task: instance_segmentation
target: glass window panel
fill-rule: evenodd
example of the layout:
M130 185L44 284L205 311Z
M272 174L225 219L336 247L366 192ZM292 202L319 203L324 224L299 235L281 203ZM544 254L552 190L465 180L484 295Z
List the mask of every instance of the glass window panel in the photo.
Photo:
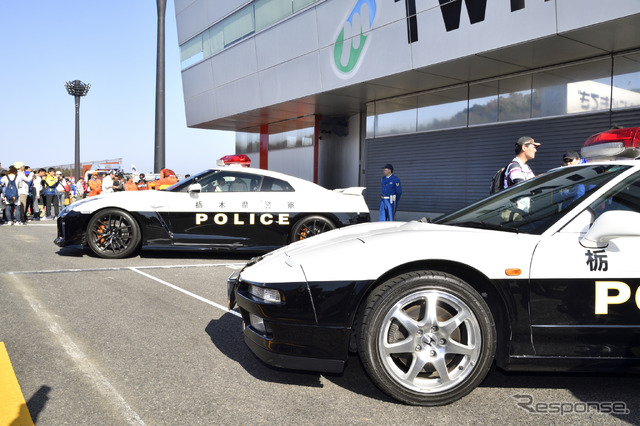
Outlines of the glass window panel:
M294 13L318 1L319 0L292 0L293 12Z
M467 86L418 96L418 108L417 112L418 126L418 131L424 131L465 126L467 125L467 105L468 107L467 97L468 91Z
M202 35L199 35L180 46L181 62L182 70L204 59L203 52L202 39Z
M236 132L236 153L241 154L254 153L260 151L260 134L252 132Z
M212 56L220 51L224 48L224 34L222 25L216 25L204 33L203 42L204 57L207 58Z
M300 142L300 146L311 146L313 145L314 137L314 129L315 128L311 127L310 128L306 128L298 130L298 138Z
M609 58L602 60L594 61L533 74L533 85L534 101L532 113L532 117L542 117L605 110L610 107L611 99L611 60Z
M366 138L375 138L375 123L376 119L375 112L375 103L371 103L367 104L366 109Z
M476 125L480 124L493 123L497 122L498 116L498 82L485 83L470 85L469 90L469 125Z
M254 31L254 22L253 5L244 8L230 16L223 21L224 41L225 47L253 33Z
M380 102L376 104L377 118L377 126L375 133L377 137L394 134L411 133L416 131L417 111L417 97L408 97L389 101Z
M640 53L635 53L614 58L613 92L612 101L612 109L626 108L640 105Z
M259 0L254 3L255 7L255 14L256 30L258 31L270 26L279 21L284 19L292 14L292 4L291 0Z
M499 81L498 116L498 121L507 121L525 119L531 118L531 75L522 76L504 79Z
M293 148L297 146L298 144L298 138L297 131L293 130L295 131L284 132L285 147L288 148Z

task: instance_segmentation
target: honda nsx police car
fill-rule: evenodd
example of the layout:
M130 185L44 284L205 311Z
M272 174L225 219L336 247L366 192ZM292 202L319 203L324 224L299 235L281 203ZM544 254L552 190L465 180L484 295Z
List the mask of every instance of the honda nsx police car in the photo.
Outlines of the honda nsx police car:
M308 181L272 171L236 166L222 166L198 174L177 183L164 190L126 191L86 198L63 209L58 218L58 235L54 243L62 247L73 244L85 244L97 255L106 258L122 258L133 254L139 247L164 249L241 250L263 252L339 227L369 221L369 211L362 195L363 188L329 190Z
M447 404L469 393L483 380L493 362L505 370L585 371L602 368L621 368L629 372L640 367L640 160L594 161L579 165L559 168L500 192L435 221L375 222L334 230L305 241L297 242L252 260L227 280L230 309L237 305L242 316L245 343L264 362L278 367L340 373L351 352L357 352L368 375L381 390L403 402L419 405Z

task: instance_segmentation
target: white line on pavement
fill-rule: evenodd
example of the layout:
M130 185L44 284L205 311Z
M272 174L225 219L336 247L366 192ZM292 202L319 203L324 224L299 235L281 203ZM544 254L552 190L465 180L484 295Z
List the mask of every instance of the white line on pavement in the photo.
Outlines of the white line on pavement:
M117 408L129 424L136 425L144 425L143 421L107 379L87 357L75 343L71 337L67 335L54 318L21 281L19 277L16 276L17 287L40 319L46 324L48 328L58 340L64 350L71 359L78 367L91 381L101 394L107 397Z
M127 269L129 269L140 274L144 276L183 293L203 302L220 309L228 312L239 317L242 316L237 312L232 310L228 310L228 308L195 294L172 284L160 279L141 271L139 271L137 267L131 267Z
M14 271L0 272L0 275L45 274L60 273L83 272L96 272L105 271L128 270L133 268L131 267L112 267L108 268L94 268L72 269L47 270L41 271ZM216 267L221 266L228 267L232 269L241 269L246 263L225 263L223 264L196 264L190 265L186 264L178 265L137 266L135 269L165 269L180 268L203 267Z

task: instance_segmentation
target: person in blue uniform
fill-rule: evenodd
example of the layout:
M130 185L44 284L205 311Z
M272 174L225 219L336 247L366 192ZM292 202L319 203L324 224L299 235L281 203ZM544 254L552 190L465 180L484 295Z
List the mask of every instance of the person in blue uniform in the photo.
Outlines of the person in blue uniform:
M393 174L393 166L390 164L386 164L383 168L383 175L381 185L381 200L379 210L379 221L393 221L397 210L397 205L400 199L402 192L400 179Z

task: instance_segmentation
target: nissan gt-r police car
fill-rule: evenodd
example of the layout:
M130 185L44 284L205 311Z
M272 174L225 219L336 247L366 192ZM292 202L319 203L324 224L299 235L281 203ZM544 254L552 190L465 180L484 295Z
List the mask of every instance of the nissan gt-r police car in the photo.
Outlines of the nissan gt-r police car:
M106 258L120 258L132 255L139 247L164 249L241 250L263 252L339 227L369 221L369 211L362 195L363 187L329 190L305 180L275 172L229 164L249 164L247 156L227 156L218 162L220 167L206 171L179 182L164 190L128 191L86 198L63 209L58 218L58 234L55 243L61 247L73 244L87 245L97 255Z
M483 380L493 362L507 370L585 371L602 368L622 368L628 372L640 368L640 160L596 161L556 169L491 196L430 223L426 221L368 223L335 230L255 258L227 279L230 309L237 304L242 315L245 342L258 357L268 364L285 368L332 372L341 372L350 352L357 352L371 380L387 394L408 404L435 405L450 403L472 391ZM637 156L640 146L640 131L599 134L586 145L593 157L599 146L612 156Z

